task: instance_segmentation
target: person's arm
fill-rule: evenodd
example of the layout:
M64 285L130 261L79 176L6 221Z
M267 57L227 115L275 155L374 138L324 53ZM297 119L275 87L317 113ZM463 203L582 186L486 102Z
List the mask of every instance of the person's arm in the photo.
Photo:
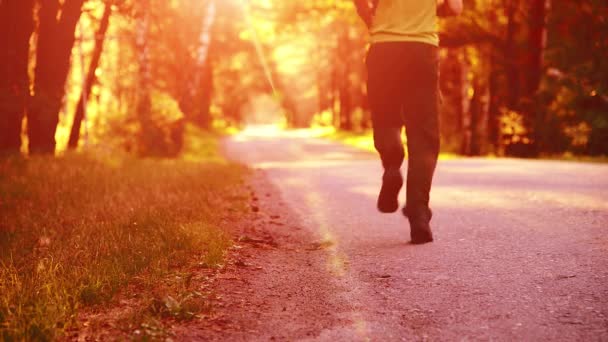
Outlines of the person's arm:
M440 0L438 3L438 8L437 12L438 16L443 17L453 16L457 16L461 14L463 10L463 0Z
M358 14L365 23L369 29L370 26L371 28L373 16L373 8L370 7L370 4L368 0L354 0L354 3L356 7L357 11Z

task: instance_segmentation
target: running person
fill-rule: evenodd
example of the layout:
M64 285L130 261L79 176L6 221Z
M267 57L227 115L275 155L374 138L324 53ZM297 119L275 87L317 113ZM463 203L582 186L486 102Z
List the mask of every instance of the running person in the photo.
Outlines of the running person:
M367 58L368 78L368 93L372 116L375 147L379 153L384 168L383 183L376 203L380 212L389 213L396 212L399 206L398 197L403 184L401 169L405 155L401 134L402 128L406 127L408 155L407 188L406 204L402 211L410 222L412 244L421 244L434 241L430 225L432 214L429 205L431 185L439 153L438 73L438 40L437 15L456 15L462 11L462 0L447 0L439 5L436 0L355 0L358 13L370 29L371 45Z

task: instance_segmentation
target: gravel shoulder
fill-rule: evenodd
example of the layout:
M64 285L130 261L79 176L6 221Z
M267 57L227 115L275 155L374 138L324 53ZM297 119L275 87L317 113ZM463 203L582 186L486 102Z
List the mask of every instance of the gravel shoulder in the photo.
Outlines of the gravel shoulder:
M248 183L251 193L251 213L247 220L236 224L234 234L239 237L228 258L226 266L213 281L213 292L219 295L213 300L210 315L184 325L175 327L175 340L191 341L196 340L236 341L267 340L297 340L313 338L321 331L350 323L338 314L349 304L333 295L341 290L331 275L320 270L325 259L325 246L302 225L299 219L289 208L274 185L270 183L263 171L259 170L254 172Z

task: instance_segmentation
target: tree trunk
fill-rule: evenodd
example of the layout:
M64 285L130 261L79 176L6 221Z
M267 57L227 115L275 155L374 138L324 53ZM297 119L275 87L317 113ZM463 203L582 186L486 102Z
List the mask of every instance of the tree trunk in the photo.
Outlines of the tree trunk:
M470 101L469 112L468 143L464 152L462 153L468 156L476 156L481 155L482 149L482 131L484 127L483 123L486 116L486 111L487 107L484 99L487 92L487 89L484 83L480 81L481 75L477 75L473 81L473 95Z
M202 73L198 91L199 92L198 99L199 99L198 108L199 112L194 122L204 129L210 129L212 121L211 116L211 106L213 91L213 63L211 59L208 59L206 64L200 72Z
M471 84L467 76L470 71L469 57L466 48L461 48L459 54L462 57L458 59L460 62L458 72L459 70L458 81L458 98L459 100L457 113L460 117L459 124L460 122L461 142L461 149L460 153L464 155L469 155L472 137L473 124L470 110L471 100L469 97L469 91Z
M146 156L158 156L163 155L162 148L159 144L163 144L163 137L157 130L151 116L152 105L150 85L151 76L149 48L148 44L149 24L148 1L141 1L139 7L139 14L136 25L136 48L138 52L138 82L137 91L136 114L140 125L139 154Z
M350 89L348 82L344 82L340 88L340 130L353 131L352 114L352 101Z
M516 109L519 101L519 76L517 64L518 56L516 46L516 34L518 29L516 16L518 7L519 0L506 0L507 32L506 43L504 47L504 53L507 77L508 90L507 99L507 105L509 109Z
M64 87L70 68L70 58L75 39L74 35L76 26L81 14L84 0L65 0L61 5L59 0L47 0L41 2L39 13L39 33L36 60L34 94L31 106L28 112L28 133L30 144L30 153L37 154L53 154L56 146L55 133L59 119L59 115L65 91Z
M367 92L361 92L361 109L363 112L363 116L361 124L361 129L365 130L373 128L372 127L372 121L371 110L370 106L369 99Z
M109 26L110 19L112 12L112 5L107 3L105 7L98 31L95 37L95 45L87 76L84 85L83 94L81 94L75 113L68 144L68 149L76 149L78 145L82 121L85 115L85 99L89 98L93 86L96 81L96 77L95 73L99 65L99 63L103 50L103 46L105 41L105 37Z
M318 67L317 72L317 78L316 82L318 95L318 112L321 113L331 108L330 94L330 88L329 83L331 82L326 81L325 77L326 75L320 71L322 67Z
M12 0L0 2L0 152L16 153L20 152L22 120L29 96L29 84L28 69L30 38L34 27L33 16L34 0Z
M340 123L340 114L338 110L337 105L339 104L339 100L338 96L339 92L339 81L340 75L339 77L338 63L337 52L331 67L331 71L330 94L330 105L332 116L332 125L336 128L338 128Z
M544 49L545 51L547 34L546 25L546 19L550 1L548 0L533 0L530 5L528 41L528 53L526 61L526 73L525 92L527 96L535 97L540 85L543 71Z
M496 51L493 46L488 46L488 53L489 57L488 66L488 112L488 116L486 128L487 136L486 142L489 146L489 150L496 155L500 155L501 142L500 111L501 99L499 95L500 77L498 66L498 62L500 51ZM495 14L491 14L489 19L490 27L493 28L498 27L498 16ZM496 5L493 0L490 5Z
M212 29L216 20L216 11L215 2L211 1L208 4L205 16L203 18L199 40L200 46L196 65L197 75L194 84L198 100L196 113L198 114L194 120L200 127L207 129L211 127L212 119L210 113L213 91L213 76L214 66L211 52L213 45Z
M348 27L345 27L338 38L338 42L339 68L339 103L339 115L340 119L338 128L349 131L352 130L352 100L350 80L349 78L351 70L350 56L351 52Z
M340 123L339 128L343 130L350 131L353 129L352 118L352 112L353 112L351 88L349 77L350 69L348 63L345 63L341 77L340 82L339 92L340 110Z
M531 2L529 22L528 47L528 53L526 63L525 100L524 106L530 120L532 121L534 129L534 137L533 141L536 153L543 149L545 132L544 128L545 120L544 110L539 107L538 94L543 73L544 53L546 46L547 33L546 20L550 4L550 0L535 0Z
M498 72L496 69L496 58L492 56L489 63L490 72L489 73L488 87L489 94L488 117L488 142L491 147L492 152L497 155L499 154L501 145L500 140L501 139L500 124L499 97L498 98L499 77Z

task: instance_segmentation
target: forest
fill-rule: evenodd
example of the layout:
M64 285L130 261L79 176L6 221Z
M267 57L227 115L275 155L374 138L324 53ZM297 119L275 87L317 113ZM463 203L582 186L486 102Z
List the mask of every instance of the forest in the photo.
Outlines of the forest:
M415 249L407 238L407 222L375 216L381 163L366 152L341 143L372 148L370 103L367 98L366 60L370 35L350 0L0 0L0 341L109 340L198 340L232 340L230 333L246 333L235 340L326 340L350 326L359 335L366 326L383 331L358 336L363 340L537 339L608 340L605 278L608 193L608 127L608 4L607 0L567 1L537 0L465 0L462 16L439 19L440 123L443 152L432 200L437 249ZM558 159L554 161L494 157ZM574 159L598 164L563 162Z
M366 96L365 58L368 45L367 33L350 0L313 0L291 1L267 0L0 0L0 150L7 153L51 155L72 149L96 147L125 150L139 156L172 157L182 149L185 127L190 124L209 130L242 127L255 122L278 122L288 127L332 126L341 131L364 132L372 126ZM529 157L571 155L599 156L608 154L608 4L603 0L553 2L549 0L466 0L463 16L440 20L442 109L441 131L443 151L472 156L487 155Z

